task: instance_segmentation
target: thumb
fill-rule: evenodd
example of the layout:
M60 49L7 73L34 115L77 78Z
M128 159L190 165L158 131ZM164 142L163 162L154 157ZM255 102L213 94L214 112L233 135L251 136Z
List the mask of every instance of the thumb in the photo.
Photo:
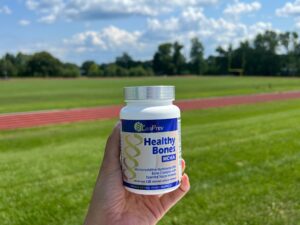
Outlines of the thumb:
M101 170L103 170L108 173L112 172L118 169L119 171L120 169L120 122L118 122L108 139L106 144L104 156Z

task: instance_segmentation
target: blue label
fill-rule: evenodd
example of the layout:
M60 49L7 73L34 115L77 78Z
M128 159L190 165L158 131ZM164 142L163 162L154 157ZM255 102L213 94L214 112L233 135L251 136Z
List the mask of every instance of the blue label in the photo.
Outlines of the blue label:
M132 184L125 182L123 182L124 186L126 186L130 188L141 190L157 190L166 189L177 186L181 183L178 181L168 184L162 185L140 185Z
M176 131L178 128L178 122L176 117L175 119L171 119L153 120L122 120L122 130L123 132L136 133L150 133L165 132Z
M162 162L168 162L176 160L176 154L171 154L173 155L168 155L162 156Z

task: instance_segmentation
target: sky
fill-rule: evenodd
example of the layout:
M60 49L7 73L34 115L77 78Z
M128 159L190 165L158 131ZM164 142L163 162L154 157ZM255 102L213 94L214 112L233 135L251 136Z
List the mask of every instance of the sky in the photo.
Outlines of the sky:
M73 62L79 64L86 60L94 60L99 63L103 63L112 61L124 52L129 53L134 59L141 60L151 59L160 43L178 41L185 45L183 52L188 58L191 38L197 37L204 43L206 55L214 54L217 46L227 47L230 43L237 47L238 43L246 39L252 40L257 34L271 29L278 32L291 31L300 32L300 0L282 1L258 0L168 0L28 0L0 0L0 55L4 55L6 52L15 53L19 52L32 53L45 50L64 61Z

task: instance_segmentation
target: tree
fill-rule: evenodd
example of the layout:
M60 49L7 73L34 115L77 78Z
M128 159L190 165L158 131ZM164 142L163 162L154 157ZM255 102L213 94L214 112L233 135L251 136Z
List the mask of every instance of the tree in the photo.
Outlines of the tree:
M26 74L29 76L42 77L54 77L61 76L62 66L62 64L57 58L53 57L50 53L46 52L38 52L40 53L35 53L29 60L27 64Z
M277 33L273 31L267 31L263 34L258 34L255 39L254 41L254 45L256 49L262 50L267 52L275 54L279 45L279 38Z
M252 64L254 64L253 59L253 50L250 45L249 41L245 40L247 41L241 42L236 54L240 61L241 68L243 69L245 75L246 74L251 75L252 73Z
M219 45L216 49L216 51L218 54L215 61L217 70L216 69L217 74L221 75L222 74L228 74L228 65L230 64L229 59L231 52L231 47L227 48L229 49L227 50L220 46Z
M6 79L7 78L11 76L15 76L17 75L17 71L16 69L10 60L8 60L5 58L4 58L0 60L0 77L2 77Z
M145 76L154 74L159 75L165 75L186 74L191 71L194 74L209 74L213 75L228 74L228 72L238 73L243 70L245 75L280 75L287 76L300 74L300 46L299 37L296 32L291 32L279 33L271 30L259 34L251 41L247 40L240 42L239 46L234 48L230 44L228 48L220 47L216 48L216 55L212 55L204 59L204 47L199 39L195 37L191 40L190 61L187 63L182 51L184 46L178 42L172 43L164 43L160 45L154 55L152 60L144 61L135 61L129 54L125 52L120 56L116 58L115 63L105 64L100 65L93 61L85 61L80 68L75 64L69 63L64 63L47 52L39 52L32 55L27 55L19 52L17 55L6 53L0 60L0 77L30 76L43 77L77 77L81 75L91 77L100 76Z
M195 74L199 75L204 73L205 69L204 52L204 48L203 44L199 41L199 39L195 37L191 41L190 61L191 67L190 69L193 74Z
M61 75L61 76L66 77L78 77L82 74L80 74L80 70L78 66L75 64L69 63L65 63L62 68Z
M103 72L100 67L96 62L92 61L87 61L83 63L81 67L81 72L83 76L93 77L102 76L103 76Z
M86 61L84 62L83 62L80 69L81 69L81 74L84 76L88 76L90 68L92 65L97 64L93 61Z
M3 58L1 64L2 64L1 66L2 76L6 78L9 77L14 77L18 75L18 71L15 65L16 63L16 59L14 55L12 54L7 53Z
M151 74L152 73L146 70L141 66L136 66L138 67L133 67L129 69L129 76L150 76Z
M286 51L286 53L289 53L290 52L289 48L290 44L290 40L291 34L290 32L287 32L279 34L279 40L282 45L283 45Z
M282 70L287 73L288 76L290 74L290 70L291 64L290 66L291 55L290 48L291 38L291 34L290 32L286 32L284 33L279 34L279 38L280 44L284 47L286 54L281 57L282 59L282 64L281 66L283 67Z
M174 68L172 52L172 46L174 46L170 43L165 43L160 45L159 44L158 50L155 54L153 60L153 68L155 73L159 75L166 75L166 74L170 75L174 73Z
M176 41L173 45L173 70L171 74L175 74L178 75L182 74L183 70L185 66L186 62L185 58L181 52L184 46L180 44L177 42Z
M112 77L121 76L128 76L128 70L115 64L116 63L112 63L104 67L104 76Z
M128 69L132 67L134 63L134 62L131 56L125 52L124 52L122 56L116 58L116 63L115 61L116 65L117 65L124 68Z
M295 32L284 32L286 33L281 33L279 36L279 40L281 44L284 47L286 55L281 55L281 57L282 62L281 69L285 75L294 75L299 72L298 67L299 62L298 61L298 57L295 55L298 43L298 34Z
M91 67L89 67L86 75L90 77L93 77L102 76L102 71L101 71L99 66L95 63L94 63L89 66Z
M298 40L299 36L298 33L294 32L292 32L291 36L292 36L291 40L292 38L292 45L293 43L292 50L294 51L296 48L298 44L299 46L299 41Z
M16 68L17 67L18 72L18 76L24 76L26 75L27 67L28 63L32 56L30 55L24 54L20 52L16 55L15 64Z
M118 66L117 65L113 63L113 64L106 65L104 68L104 76L109 77L113 77L117 76L117 70Z
M280 73L281 64L279 59L280 59L277 54L277 50L279 46L279 37L277 33L273 31L266 31L265 33L257 35L254 41L254 53L253 58L254 56L256 60L256 64L252 65L256 67L255 74L262 75L276 75Z
M232 48L228 50L229 58L228 68L230 73L233 73L241 75L244 74L249 74L249 71L251 71L253 66L248 66L252 64L253 64L253 59L252 54L253 52L251 47L249 41L245 40L247 41L240 42L239 48L233 49Z
M216 62L217 57L213 56L209 56L205 61L205 62L206 67L205 74L210 75L217 75L219 74L219 70L218 66Z

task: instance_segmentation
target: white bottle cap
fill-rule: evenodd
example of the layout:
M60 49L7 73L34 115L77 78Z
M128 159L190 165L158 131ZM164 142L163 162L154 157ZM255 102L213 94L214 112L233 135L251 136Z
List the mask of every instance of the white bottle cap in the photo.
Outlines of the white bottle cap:
M125 87L124 89L125 101L136 100L175 100L175 87L173 86L138 86L134 87Z

